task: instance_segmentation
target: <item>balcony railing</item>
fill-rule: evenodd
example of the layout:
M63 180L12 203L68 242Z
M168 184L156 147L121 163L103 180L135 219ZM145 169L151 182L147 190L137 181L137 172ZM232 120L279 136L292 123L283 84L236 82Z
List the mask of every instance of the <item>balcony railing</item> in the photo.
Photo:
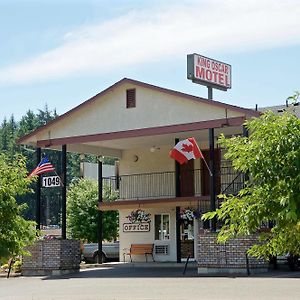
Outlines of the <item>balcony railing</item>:
M103 178L103 184L109 187L113 190L117 190L119 194L119 199L123 199L130 200L128 199L165 198L170 198L175 197L175 172L171 171L167 172L159 172L138 174L124 175ZM221 193L232 194L236 194L244 185L244 175L236 172L231 165L225 165L221 164L220 174L216 175L220 176L221 188ZM182 174L182 177L187 177L193 179L192 186L193 196L202 196L202 187L201 189L202 179L201 177L202 171L201 169L196 169Z
M231 162L226 160L223 160L221 164L221 194L227 194L237 195L239 191L245 187L245 174L241 172L236 171L233 167Z

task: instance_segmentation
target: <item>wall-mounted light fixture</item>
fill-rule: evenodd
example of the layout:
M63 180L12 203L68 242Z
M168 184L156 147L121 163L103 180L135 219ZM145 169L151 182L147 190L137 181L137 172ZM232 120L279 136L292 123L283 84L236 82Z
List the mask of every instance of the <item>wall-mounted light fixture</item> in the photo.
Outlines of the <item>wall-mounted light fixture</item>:
M151 151L152 153L158 150L160 150L160 147L154 145L154 147L153 145L150 149L150 153Z

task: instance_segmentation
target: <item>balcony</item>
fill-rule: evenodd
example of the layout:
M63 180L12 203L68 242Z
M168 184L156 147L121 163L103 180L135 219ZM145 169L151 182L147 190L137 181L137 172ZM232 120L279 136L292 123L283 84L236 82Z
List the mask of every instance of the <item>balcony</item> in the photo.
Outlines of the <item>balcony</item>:
M175 172L171 171L172 172L161 172L123 175L103 178L103 184L113 190L118 191L119 195L118 200L134 200L166 198L176 198L175 187ZM239 190L244 187L245 178L244 174L239 173L233 169L231 163L223 160L219 169L216 173L217 180L217 194L221 193L230 194L237 194ZM182 196L196 197L201 196L208 196L207 189L203 189L203 185L209 182L203 177L205 176L201 169L192 170L181 172L181 183L185 178L184 189L186 194L182 194Z

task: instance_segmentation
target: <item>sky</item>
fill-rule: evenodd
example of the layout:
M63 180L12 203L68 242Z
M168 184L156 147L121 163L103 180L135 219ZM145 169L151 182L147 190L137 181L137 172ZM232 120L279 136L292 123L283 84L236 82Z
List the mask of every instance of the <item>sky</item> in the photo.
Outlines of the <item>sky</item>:
M58 114L62 114L110 86L125 77L186 93L207 98L207 88L187 80L187 54L197 53L232 65L232 89L225 91L213 90L213 98L219 101L248 108L261 107L284 104L287 97L300 90L300 0L201 0L197 1L187 0L118 0L0 0L0 122L13 116L18 121L29 109L36 113L47 105L50 110L56 109Z

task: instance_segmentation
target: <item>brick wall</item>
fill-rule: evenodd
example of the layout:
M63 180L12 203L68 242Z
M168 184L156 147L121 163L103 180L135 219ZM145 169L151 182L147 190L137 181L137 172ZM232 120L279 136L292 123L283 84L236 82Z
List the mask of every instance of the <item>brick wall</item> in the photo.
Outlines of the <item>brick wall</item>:
M27 247L32 256L26 256L23 258L22 273L24 275L36 275L59 274L68 273L72 272L79 271L80 261L80 242L76 240L43 240L37 241L33 246Z
M258 235L253 235L232 239L224 244L217 244L217 234L209 232L199 233L198 256L198 273L221 272L247 272L247 267L246 252L253 244L258 242ZM250 270L266 270L268 266L267 262L261 259L257 259L253 257L248 257L249 267Z

